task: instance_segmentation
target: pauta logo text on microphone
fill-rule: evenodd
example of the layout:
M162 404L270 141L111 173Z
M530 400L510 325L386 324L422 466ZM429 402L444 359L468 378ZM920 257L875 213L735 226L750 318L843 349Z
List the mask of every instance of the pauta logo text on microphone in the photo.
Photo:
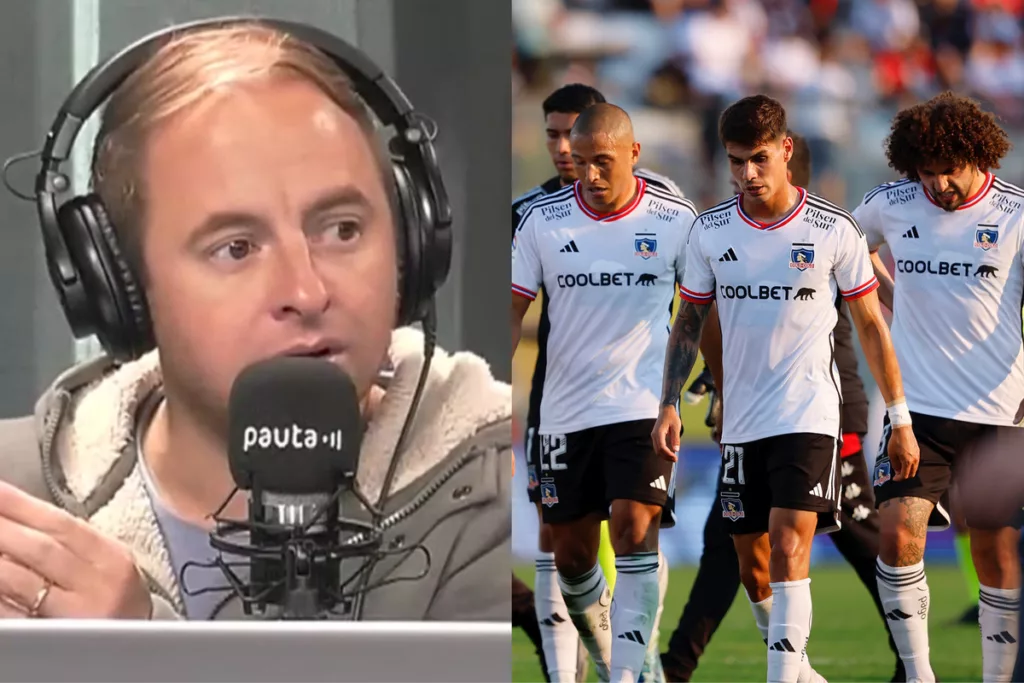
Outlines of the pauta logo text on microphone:
M272 427L264 427L246 426L243 432L243 451L247 452L253 448L266 449L272 447L279 449L313 449L323 446L338 451L342 450L343 438L342 430L335 430L322 434L314 429L301 427L295 423L290 426Z

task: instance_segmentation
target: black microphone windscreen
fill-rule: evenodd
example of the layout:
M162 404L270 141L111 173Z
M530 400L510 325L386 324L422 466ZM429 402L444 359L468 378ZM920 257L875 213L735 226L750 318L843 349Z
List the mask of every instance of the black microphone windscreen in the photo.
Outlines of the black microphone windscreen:
M285 494L309 494L335 490L342 479L354 477L358 464L362 435L362 425L358 396L352 379L338 366L326 360L306 357L278 357L251 365L242 371L233 384L229 400L229 462L232 476L239 487L248 490L255 479L262 489Z

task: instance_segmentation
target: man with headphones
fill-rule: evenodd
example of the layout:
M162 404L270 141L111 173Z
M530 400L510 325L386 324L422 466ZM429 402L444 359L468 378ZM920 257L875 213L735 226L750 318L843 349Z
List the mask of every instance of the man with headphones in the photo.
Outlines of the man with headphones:
M238 373L255 362L281 355L321 356L342 367L357 385L365 428L356 481L377 519L387 517L381 548L425 549L430 559L392 554L372 560L374 582L336 610L340 619L509 621L511 391L478 356L435 349L434 294L448 274L451 249L451 215L431 144L436 130L362 53L321 30L287 22L230 18L176 27L142 40L89 73L65 101L46 140L35 190L50 272L76 337L96 333L107 353L102 358L67 371L40 400L35 417L0 422L0 617L244 619L241 601L230 592L196 594L198 588L224 587L218 569L188 571L188 591L181 585L184 565L210 561L211 515L229 498L221 517L244 520L248 503L235 490L226 455L228 394ZM93 195L68 198L69 181L62 170L81 122L105 104L92 164ZM387 150L380 141L373 117L396 131Z

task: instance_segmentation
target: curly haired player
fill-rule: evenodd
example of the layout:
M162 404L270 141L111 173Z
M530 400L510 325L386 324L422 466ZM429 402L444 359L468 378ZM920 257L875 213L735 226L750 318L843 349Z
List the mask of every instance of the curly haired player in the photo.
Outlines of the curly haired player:
M905 386L907 405L898 411L889 408L873 476L881 525L880 551L875 572L891 632L899 648L909 680L933 681L927 632L929 596L923 561L927 530L945 529L950 523L946 499L952 475L979 440L1014 426L1024 413L1024 348L1021 337L1021 304L1023 291L1022 242L1024 238L1024 190L992 175L1011 145L995 119L969 99L946 93L897 113L885 146L890 166L906 178L879 186L868 192L854 214L867 236L883 302L893 309L892 336ZM972 554L981 585L979 618L982 639L983 681L1010 681L1017 648L1020 569L1015 552L1016 528L968 519ZM918 475L900 481L884 451L893 428L910 422L922 449ZM883 242L889 245L895 264L895 283L876 253Z

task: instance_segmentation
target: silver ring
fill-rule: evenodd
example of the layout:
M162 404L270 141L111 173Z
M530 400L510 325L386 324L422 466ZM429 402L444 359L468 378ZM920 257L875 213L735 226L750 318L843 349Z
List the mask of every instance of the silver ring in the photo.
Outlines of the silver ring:
M37 593L34 601L28 612L28 617L33 618L38 617L39 610L44 602L53 586L53 585L48 579Z

